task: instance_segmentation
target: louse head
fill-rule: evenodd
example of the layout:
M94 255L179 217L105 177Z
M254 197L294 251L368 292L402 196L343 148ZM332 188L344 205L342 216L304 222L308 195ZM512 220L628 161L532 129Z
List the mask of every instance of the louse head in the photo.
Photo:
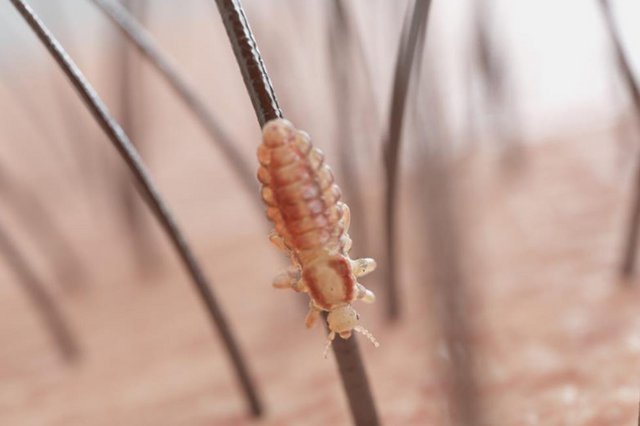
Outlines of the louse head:
M285 119L275 119L266 123L263 128L263 143L267 146L271 148L277 147L284 144L287 141L295 137L295 129L292 123Z
M359 318L359 316L353 307L349 304L332 309L328 314L327 319L330 331L337 334L344 339L348 339L351 335L352 331L357 325Z
M324 357L326 358L332 342L335 338L336 334L345 339L351 338L352 330L362 334L376 347L379 347L379 343L371 333L366 329L358 324L359 316L350 304L331 309L327 317L327 321L329 326L330 332L328 339L327 345L324 352Z

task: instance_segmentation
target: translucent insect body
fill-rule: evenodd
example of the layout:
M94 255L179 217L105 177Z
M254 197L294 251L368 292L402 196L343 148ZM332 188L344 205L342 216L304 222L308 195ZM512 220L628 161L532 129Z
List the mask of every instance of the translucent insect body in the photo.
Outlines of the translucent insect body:
M258 150L259 167L258 178L262 185L262 197L267 206L267 215L275 227L270 236L271 242L290 256L292 263L288 270L275 278L273 284L277 288L291 288L296 291L308 293L310 298L309 311L305 321L307 327L313 327L321 311L328 311L327 321L330 330L327 350L336 334L347 340L354 330L363 334L377 347L377 342L370 332L358 325L359 316L350 303L358 299L371 304L375 298L373 293L357 282L357 278L373 271L377 265L373 259L367 258L352 260L348 254L351 247L351 240L348 234L350 215L348 206L340 201L341 193L334 180L331 170L324 162L324 154L318 149L313 147L307 134L298 130L287 120L278 119L268 122L263 129L263 141Z

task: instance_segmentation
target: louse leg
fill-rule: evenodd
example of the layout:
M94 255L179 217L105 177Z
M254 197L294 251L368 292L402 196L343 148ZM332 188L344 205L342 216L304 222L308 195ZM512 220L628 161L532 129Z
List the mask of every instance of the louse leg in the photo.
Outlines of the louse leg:
M283 289L292 289L298 292L306 292L306 286L303 281L300 277L300 271L296 266L291 266L288 270L277 275L274 279L272 284L274 288Z
M356 284L357 291L356 295L356 299L361 300L366 303L373 303L375 300L375 294L359 283Z
M273 245L277 247L279 250L286 251L287 249L283 238L274 230L272 230L269 235L269 239Z
M305 326L308 328L312 328L315 324L319 316L320 312L320 310L315 307L311 301L309 304L309 310L307 315L305 319Z
M342 253L347 254L351 249L352 245L352 241L348 233L349 228L350 224L350 211L349 207L345 204L341 202L342 214L341 220L343 228L342 236L340 239L340 244L342 249Z
M348 232L350 225L350 221L351 217L350 214L350 210L347 204L341 202L342 206L342 212L343 210L342 217L342 221L345 233Z
M287 272L282 272L275 277L272 283L272 287L279 289L289 289L293 287L294 283L291 278Z
M370 273L375 270L377 265L374 259L370 258L360 258L362 259L351 260L351 265L354 276L359 277L366 275Z
M298 292L306 292L307 290L306 286L300 278L300 271L296 258L290 253L293 266L290 266L288 270L276 276L273 282L273 287L284 289L291 288ZM289 250L286 246L284 239L273 229L269 235L270 241L280 250L289 252Z
M292 285L292 289L297 292L308 292L307 287L304 281L305 280L299 279Z
M352 241L348 234L344 233L342 237L340 238L340 242L342 249L342 253L347 254L351 249L352 245Z

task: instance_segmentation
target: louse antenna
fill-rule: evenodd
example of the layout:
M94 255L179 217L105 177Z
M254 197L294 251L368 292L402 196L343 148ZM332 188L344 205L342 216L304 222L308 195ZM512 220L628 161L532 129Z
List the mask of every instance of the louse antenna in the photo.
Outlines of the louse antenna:
M380 344L372 334L372 333L363 327L359 325L355 327L354 326L354 330L359 333L360 333L365 336L368 340L372 342L372 343L377 349L380 345Z
M331 331L328 336L327 338L327 342L323 353L323 357L326 359L328 355L328 353L333 341L335 338L335 332L333 331Z

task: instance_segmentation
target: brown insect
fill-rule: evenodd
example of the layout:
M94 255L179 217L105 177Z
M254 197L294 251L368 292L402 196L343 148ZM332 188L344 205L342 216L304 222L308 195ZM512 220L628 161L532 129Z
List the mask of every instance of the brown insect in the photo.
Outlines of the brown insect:
M357 278L373 271L377 265L373 259L367 258L352 260L348 255L352 242L348 234L350 215L348 206L340 201L341 191L335 183L331 169L324 162L324 154L312 146L309 135L296 129L290 122L284 119L268 121L263 128L263 141L258 150L260 166L257 176L262 185L262 197L267 206L267 217L276 225L269 238L274 244L290 256L292 263L288 270L275 278L273 284L277 288L291 288L298 292L306 292L310 297L309 312L304 322L308 328L313 326L322 310L328 312L327 320L330 331L327 349L337 334L347 340L354 330L363 334L377 347L378 343L369 331L358 325L359 316L351 305L355 299L370 303L376 298L373 293L357 282Z

